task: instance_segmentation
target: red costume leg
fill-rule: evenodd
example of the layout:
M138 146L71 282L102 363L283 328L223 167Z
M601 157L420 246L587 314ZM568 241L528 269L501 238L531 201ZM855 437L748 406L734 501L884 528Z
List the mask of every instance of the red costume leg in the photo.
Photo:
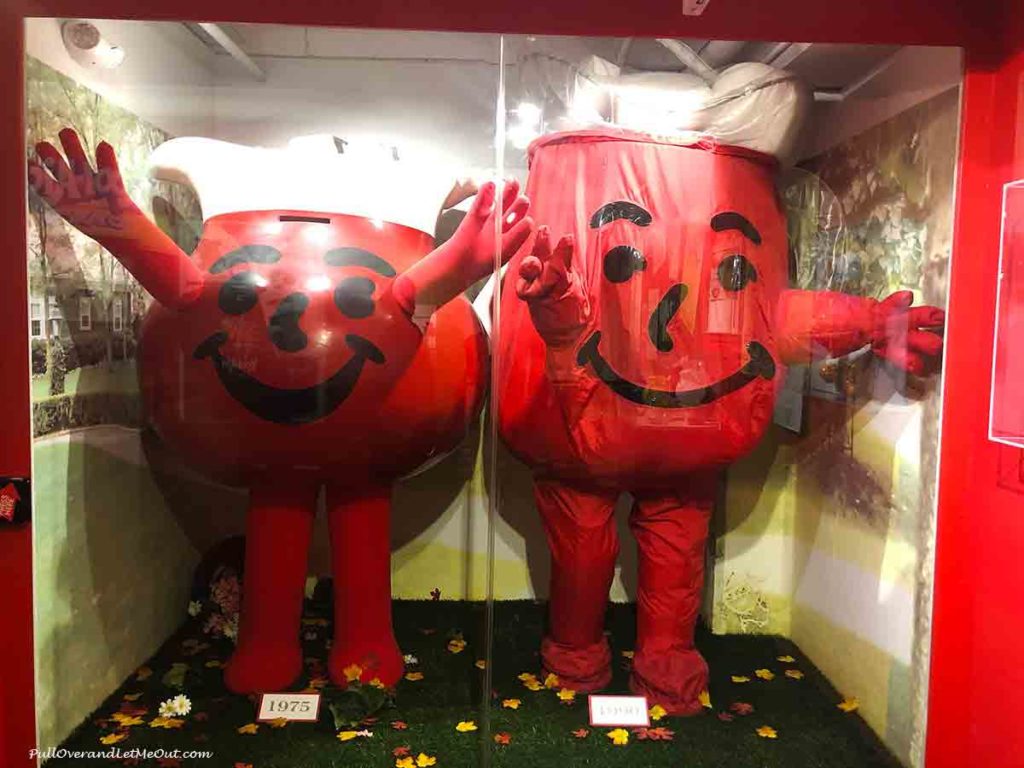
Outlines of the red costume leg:
M556 481L537 480L534 487L535 499L544 523L551 555L551 569L549 633L542 642L541 655L545 671L555 673L563 686L582 692L597 690L606 686L611 680L611 654L604 632L604 618L618 550L618 541L613 512L618 493L613 491L586 489Z
M356 664L363 669L360 678L365 683L377 678L388 687L396 684L404 671L403 658L394 636L391 611L390 528L391 487L375 489L355 495L350 489L338 485L328 487L327 500L334 582L334 637L328 664L331 681L343 687L347 685L346 668Z
M302 656L299 634L308 556L317 490L312 486L296 488L281 480L278 485L252 488L247 523L244 580L238 645L225 670L225 685L235 693L271 692L285 689L297 679L302 670Z
M701 601L706 540L716 477L710 475L696 477L679 493L636 494L637 500L630 518L630 526L637 541L639 562L637 639L631 681L632 691L648 697L650 704L660 704L671 714L687 715L700 711L699 694L707 688L708 671L706 663L694 646L694 631Z

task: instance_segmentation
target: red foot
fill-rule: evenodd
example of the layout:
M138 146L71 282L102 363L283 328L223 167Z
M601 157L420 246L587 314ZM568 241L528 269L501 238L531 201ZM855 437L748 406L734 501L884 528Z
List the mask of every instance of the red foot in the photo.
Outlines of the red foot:
M332 682L342 688L347 687L349 680L345 670L355 666L361 667L360 679L364 684L378 678L386 687L392 687L398 683L404 672L403 656L395 641L391 638L373 646L344 646L337 643L331 649L328 661L329 676Z
M239 645L226 665L224 676L226 688L235 693L243 694L282 691L290 687L298 678L302 671L302 652L298 642L285 644L261 643L257 641L250 641Z
M633 692L647 697L649 705L660 704L670 715L683 716L693 715L702 711L703 707L699 699L701 693L707 689L708 673L706 662L695 649L682 650L671 650L642 654L638 651L634 659L630 687Z
M544 674L553 673L558 677L560 686L582 693L597 691L608 686L612 678L610 649L606 639L602 639L593 645L582 647L569 646L558 642L546 636L542 642L541 655Z

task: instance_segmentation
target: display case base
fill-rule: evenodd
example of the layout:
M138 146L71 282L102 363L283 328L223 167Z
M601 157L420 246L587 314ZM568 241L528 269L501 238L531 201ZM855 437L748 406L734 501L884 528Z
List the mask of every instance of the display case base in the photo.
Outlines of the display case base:
M617 746L607 737L610 729L589 727L586 696L564 703L554 687L531 692L518 677L522 672L540 673L537 651L544 628L546 604L524 601L495 603L490 722L485 724L481 714L485 612L484 604L441 600L395 602L394 611L397 639L404 652L416 658L406 671L422 673L422 680L402 680L391 703L371 710L380 700L360 703L327 683L319 723L256 724L256 697L232 695L223 688L222 669L234 645L228 640L209 638L200 619L191 619L60 747L67 750L121 750L113 764L242 768L378 768L394 765L406 755L435 757L437 768L482 766L481 750L489 751L490 765L542 768L688 765L764 768L900 766L856 712L847 713L836 707L841 697L790 641L770 636L714 636L702 631L697 641L711 668L710 709L692 718L664 718L651 724L656 736L631 731L628 744ZM330 635L330 600L321 594L307 602L302 635L306 670L293 689L322 685ZM628 693L629 652L634 634L634 608L629 605L612 605L607 618L615 668L610 693ZM161 702L181 693L191 700L191 710L175 728L153 727ZM174 750L213 752L207 759L174 757ZM134 749L163 750L163 757L133 758ZM121 711L142 722L124 727L112 716ZM346 741L338 740L338 730L369 732ZM54 765L95 764L90 760L56 759ZM754 673L761 668L773 671L774 679L763 680ZM329 704L341 702L338 714L350 722L336 721ZM761 726L773 728L777 738L758 736ZM473 722L478 730L457 730L458 723ZM521 701L516 709L502 705L508 698ZM801 671L803 678L786 676L786 669ZM733 683L733 674L750 678L749 682Z

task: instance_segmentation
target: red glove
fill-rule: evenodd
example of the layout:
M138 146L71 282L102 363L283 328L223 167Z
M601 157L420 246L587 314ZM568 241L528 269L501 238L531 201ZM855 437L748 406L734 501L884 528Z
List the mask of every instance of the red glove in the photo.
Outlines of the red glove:
M909 373L920 374L925 370L925 356L934 356L942 353L943 337L925 328L938 328L944 323L945 313L936 307L926 306L912 307L913 295L910 291L896 292L882 301L840 293L789 290L783 292L779 305L777 321L779 355L785 364L806 364L816 359L847 354L870 343L875 354Z
M400 305L412 316L417 309L432 312L458 295L471 285L494 271L497 248L497 216L501 221L500 263L504 264L526 241L532 230L533 222L526 214L529 208L529 199L519 193L519 183L513 180L504 184L501 205L495 206L496 188L494 182L487 182L481 187L471 208L451 238L397 277L392 290Z
M528 303L534 326L549 347L564 347L573 343L586 326L590 315L589 301L578 272L572 269L574 242L572 235L563 236L552 251L550 232L545 225L538 230L531 254L524 257L519 266L519 272L515 287L517 295Z
M203 281L201 272L171 238L141 212L125 191L113 148L104 141L96 149L97 170L93 171L76 133L70 129L64 129L58 134L68 161L50 143L42 142L36 146L37 158L28 159L28 177L30 186L70 224L111 252L157 301L169 307L182 307L198 297Z

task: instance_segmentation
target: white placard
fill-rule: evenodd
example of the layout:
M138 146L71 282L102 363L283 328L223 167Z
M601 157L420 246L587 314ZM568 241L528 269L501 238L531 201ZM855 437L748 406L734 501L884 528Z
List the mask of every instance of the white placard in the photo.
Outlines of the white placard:
M647 701L646 697L640 696L592 695L587 698L589 702L590 722L591 726L646 727L650 724Z
M321 695L317 694L291 693L266 693L261 695L257 717L257 721L270 721L278 719L283 719L291 721L314 722L318 720Z

